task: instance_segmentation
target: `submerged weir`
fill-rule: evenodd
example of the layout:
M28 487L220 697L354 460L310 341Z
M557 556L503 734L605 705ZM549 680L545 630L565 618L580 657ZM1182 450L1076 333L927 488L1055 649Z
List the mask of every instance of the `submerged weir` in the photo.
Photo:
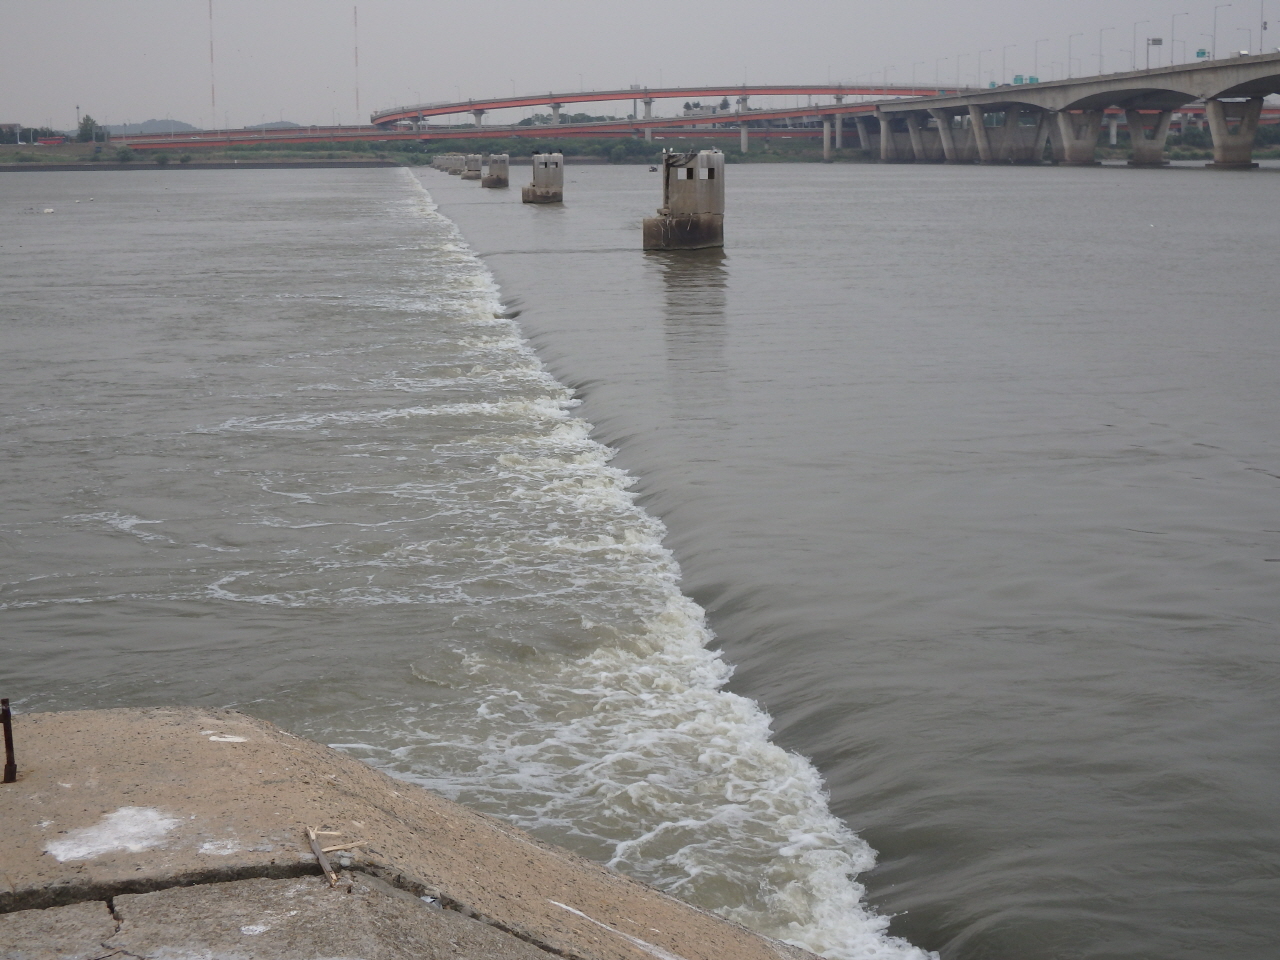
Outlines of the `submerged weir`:
M18 271L82 273L85 260L96 259L89 286L53 293L30 321L52 331L48 340L9 360L5 390L20 471L2 486L26 532L7 570L2 608L13 635L27 638L10 664L9 689L23 689L22 710L183 702L238 706L566 846L756 930L839 959L926 956L887 932L888 920L865 907L856 875L873 864L874 852L828 809L822 781L810 762L773 744L767 715L752 701L722 689L732 670L713 648L702 610L683 593L662 524L636 505L627 476L574 413L575 397L542 367L485 265L407 170L236 173L187 176L157 210L153 177L94 180L95 208L40 238ZM60 363L68 380L51 386L39 370ZM101 252L106 235L125 238L115 256ZM52 192L88 186L84 179L50 185ZM111 307L83 313L109 289Z

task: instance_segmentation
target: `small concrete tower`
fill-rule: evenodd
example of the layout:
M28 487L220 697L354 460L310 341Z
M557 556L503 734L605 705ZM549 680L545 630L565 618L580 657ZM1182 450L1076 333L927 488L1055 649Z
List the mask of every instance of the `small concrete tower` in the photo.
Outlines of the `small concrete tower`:
M561 153L538 154L533 153L533 175L531 184L522 189L522 202L527 203L562 203L563 196L564 159Z
M665 152L663 158L663 205L657 212L659 216L643 219L643 249L651 250L703 249L723 246L724 180L724 155L718 150L703 150L697 153Z
M461 179L466 180L480 180L482 177L482 156L478 154L474 154L465 156L464 168L461 174Z
M491 155L488 159L488 173L482 178L481 186L488 188L504 188L509 186L509 155L504 153L499 155Z

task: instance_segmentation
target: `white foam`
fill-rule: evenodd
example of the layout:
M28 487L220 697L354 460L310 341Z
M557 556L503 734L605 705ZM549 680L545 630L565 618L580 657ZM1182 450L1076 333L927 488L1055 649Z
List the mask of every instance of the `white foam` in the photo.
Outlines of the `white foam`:
M105 853L121 850L137 853L160 844L168 833L183 821L165 815L155 808L137 807L123 807L105 815L96 825L71 831L62 839L46 843L45 850L61 862L96 858Z

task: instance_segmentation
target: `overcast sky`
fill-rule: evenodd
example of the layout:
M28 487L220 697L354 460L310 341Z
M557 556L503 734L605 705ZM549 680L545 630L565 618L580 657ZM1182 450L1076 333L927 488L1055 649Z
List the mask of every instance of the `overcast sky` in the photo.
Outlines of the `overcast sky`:
M169 117L201 126L244 125L283 119L305 124L367 122L370 111L400 104L534 92L685 84L786 83L880 79L901 83L957 82L975 83L981 53L982 83L1007 78L1036 71L1043 80L1065 75L1070 34L1074 74L1097 73L1100 29L1104 70L1129 68L1136 26L1139 66L1145 65L1147 36L1160 36L1166 44L1154 52L1182 60L1211 45L1215 0L881 0L521 0L212 0L217 119L211 109L208 0L0 0L0 121L71 128L78 106L106 124ZM1218 10L1217 53L1259 48L1261 10L1280 20L1280 0L1238 0ZM359 113L353 12L358 7ZM1280 24L1268 30L1267 51L1280 46ZM1169 46L1172 14L1176 19L1176 44ZM493 116L494 123L518 119L518 115Z

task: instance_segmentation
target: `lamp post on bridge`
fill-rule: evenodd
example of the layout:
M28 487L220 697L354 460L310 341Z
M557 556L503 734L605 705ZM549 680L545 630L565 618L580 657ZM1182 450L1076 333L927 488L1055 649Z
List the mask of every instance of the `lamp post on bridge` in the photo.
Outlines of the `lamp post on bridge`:
M1217 48L1216 46L1218 10L1230 7L1232 3L1223 3L1215 6L1213 20L1213 30L1211 40L1211 53L1213 59L1217 59Z
M940 87L940 63L950 59L949 57L945 58L935 58L935 88Z
M1003 46L1002 50L1002 61L1001 84L1003 85L1007 83L1007 51L1010 49L1016 48L1017 44L1011 44Z
M980 89L983 85L982 64L982 57L983 53L992 52L990 48L985 50L980 50L977 55L978 85Z
M1083 32L1079 32L1070 35L1068 39L1067 76L1069 78L1073 77L1072 66L1073 59L1071 54L1072 48L1072 42L1075 37L1083 37Z
M1038 65L1038 48L1040 43L1045 43L1050 42L1048 38L1035 41L1033 59L1033 76L1038 78L1039 74Z
M1136 71L1136 40L1138 31L1137 29L1139 25L1149 24L1150 20L1144 20L1133 23L1133 29L1131 55L1131 69Z
M1187 16L1190 14L1186 12L1182 13L1174 14L1171 17L1170 44L1170 65L1173 66L1174 47L1176 32L1176 20L1178 16ZM1185 58L1185 43L1184 45L1184 60Z
M1103 40L1103 36L1106 31L1117 29L1113 27L1099 29L1099 45L1098 62L1099 60L1098 71L1099 75L1104 74Z
M958 53L956 56L956 81L957 93L961 85L961 68L960 61L962 57L967 55Z

